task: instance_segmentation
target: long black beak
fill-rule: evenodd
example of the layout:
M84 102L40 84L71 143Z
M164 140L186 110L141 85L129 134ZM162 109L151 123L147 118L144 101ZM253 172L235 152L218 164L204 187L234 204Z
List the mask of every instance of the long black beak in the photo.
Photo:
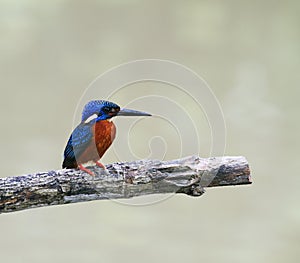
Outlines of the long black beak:
M122 108L124 109L122 109L118 112L117 116L152 116L151 114L144 112L128 109Z

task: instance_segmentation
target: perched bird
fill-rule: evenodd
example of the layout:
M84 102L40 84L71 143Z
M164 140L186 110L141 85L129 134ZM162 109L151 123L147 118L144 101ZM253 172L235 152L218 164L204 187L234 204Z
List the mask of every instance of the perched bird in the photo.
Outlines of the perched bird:
M97 165L105 169L104 165L99 162L99 160L110 146L115 138L116 132L116 128L114 124L110 119L116 116L151 116L151 114L134 110L126 109L122 109L116 104L112 102L101 100L94 100L87 103L83 109L81 122L73 131L67 143L64 153L64 160L62 166L64 168L78 168L86 172L91 175L94 175L92 171L83 166L83 164L92 161Z

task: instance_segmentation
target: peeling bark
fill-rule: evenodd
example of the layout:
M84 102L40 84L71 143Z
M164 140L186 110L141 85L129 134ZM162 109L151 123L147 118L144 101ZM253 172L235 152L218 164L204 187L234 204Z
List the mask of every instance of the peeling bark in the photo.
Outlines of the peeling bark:
M129 198L137 196L161 193L182 193L193 196L201 196L204 192L204 187L210 187L234 185L251 184L251 177L248 163L244 157L224 157L202 158L195 156L192 156L181 159L168 161L148 160L141 160L132 162L107 164L105 171L97 167L88 167L97 175L93 177L81 171L74 169L68 169L30 174L21 176L9 177L0 179L0 213L4 213L22 210L37 207L72 203L105 199L110 199Z

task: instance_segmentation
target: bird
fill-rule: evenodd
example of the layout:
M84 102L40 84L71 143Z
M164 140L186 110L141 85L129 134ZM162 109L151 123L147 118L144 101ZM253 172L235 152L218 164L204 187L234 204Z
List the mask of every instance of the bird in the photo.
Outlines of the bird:
M83 165L84 163L93 162L98 166L105 169L105 166L99 161L104 154L114 141L116 134L116 127L111 120L113 117L120 116L153 116L150 114L145 112L122 108L115 103L104 100L92 100L85 105L82 112L80 124L72 131L64 151L64 159L61 167L69 169L75 168L79 169L93 176L94 176L94 173Z

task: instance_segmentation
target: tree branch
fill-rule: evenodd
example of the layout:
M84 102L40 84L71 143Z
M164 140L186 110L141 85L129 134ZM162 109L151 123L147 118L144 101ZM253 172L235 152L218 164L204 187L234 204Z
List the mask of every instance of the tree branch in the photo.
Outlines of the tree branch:
M88 167L97 175L93 177L81 171L73 169L68 169L4 178L0 179L0 213L4 213L37 207L56 205L103 199L130 198L136 196L146 195L160 193L182 193L193 196L201 196L204 192L203 187L211 187L232 185L251 184L251 177L248 163L244 157L226 157L200 158L196 156L191 156L182 159L169 161L143 160L125 163L117 163L106 165L106 172L97 167Z

